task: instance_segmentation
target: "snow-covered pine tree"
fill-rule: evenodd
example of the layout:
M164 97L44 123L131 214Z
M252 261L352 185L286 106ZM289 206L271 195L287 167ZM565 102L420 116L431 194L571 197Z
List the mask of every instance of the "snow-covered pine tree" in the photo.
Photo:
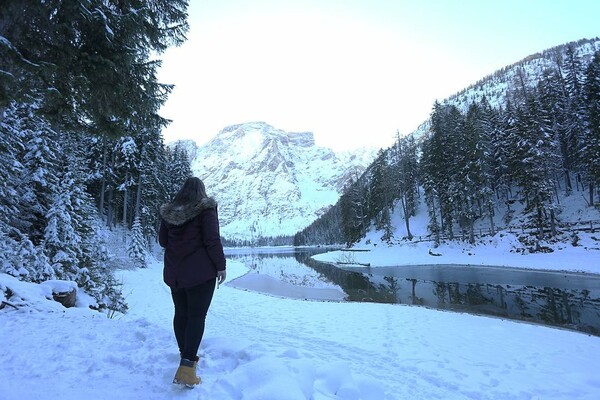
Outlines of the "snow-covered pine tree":
M367 215L367 210L368 198L367 191L368 191L366 173L359 177L352 183L341 197L339 201L341 220L341 225L342 239L348 246L358 241L364 234L370 224Z
M429 218L428 230L434 237L434 242L435 246L439 245L441 238L442 230L440 226L440 219L439 184L442 180L443 174L442 170L443 160L443 142L442 138L444 129L443 112L441 104L435 101L430 118L431 124L429 134L422 144L422 155L420 164L422 171L422 182L424 189Z
M517 149L519 148L519 137L517 115L517 110L511 101L507 101L505 107L500 116L500 122L499 137L494 142L494 155L497 165L494 176L500 182L499 191L499 196L503 199L507 209L506 217L509 221L513 211L510 206L513 201L513 190L516 185L517 177L520 172L520 162Z
M166 167L169 179L169 188L168 186L169 194L169 198L173 197L181 187L187 178L192 175L190 159L184 147L177 143L172 150L168 152L167 163Z
M396 195L399 199L402 209L408 239L412 240L413 236L410 229L410 217L414 216L416 212L416 208L418 192L418 171L417 146L413 136L400 138L398 133L397 141L393 149L395 161L392 173L393 175L392 184L396 184Z
M117 188L121 195L121 215L123 227L129 227L129 222L128 213L131 215L130 211L132 207L131 202L132 192L136 183L135 179L139 174L138 164L139 154L139 149L134 139L130 136L124 136L119 139L115 147L114 151L116 159L115 173L117 178Z
M76 225L74 220L76 204L73 204L72 197L73 184L72 174L66 172L59 182L59 186L53 196L51 204L46 216L47 220L44 239L44 248L58 279L75 281L79 284L85 282L89 279L86 270L80 266L77 255L81 248L82 239L76 229Z
M588 122L586 127L585 142L585 146L583 149L583 155L589 179L589 202L591 206L595 205L594 197L595 187L596 191L600 185L600 51L597 51L587 68L585 78L585 92L587 108Z
M62 151L57 138L58 134L52 130L46 121L35 114L34 110L30 108L27 114L22 116L20 121L22 126L25 143L25 152L23 158L24 167L21 182L24 192L21 198L21 214L28 222L29 227L26 235L36 246L43 242L45 223L45 218L51 203L53 194L57 191L57 172L58 167L57 154Z
M573 45L568 45L565 53L565 57L563 61L564 86L566 94L566 104L564 117L564 130L561 134L566 142L569 159L567 161L567 165L573 165L573 169L581 173L586 173L581 151L585 141L584 135L587 116L585 102L585 96L583 87L585 72L582 62Z
M563 180L565 186L564 190L566 195L570 195L573 189L571 174L576 170L576 164L578 148L578 136L571 133L569 127L574 125L571 123L572 117L569 113L569 101L568 92L562 78L557 70L547 70L538 85L538 94L539 98L559 145L562 161L562 178L556 180L559 186Z
M54 273L47 259L39 247L34 246L28 235L31 228L31 221L23 215L24 201L28 188L22 184L26 169L20 161L25 153L27 136L25 132L23 115L27 113L28 105L12 102L4 108L0 117L0 172L0 271L23 279L37 282L54 278ZM35 203L26 203L30 205L35 205Z
M531 219L538 232L538 240L545 238L545 227L550 225L554 235L554 183L553 179L556 175L556 169L562 165L559 152L559 146L556 140L556 135L552 132L551 121L543 110L538 97L531 93L524 107L520 108L517 113L517 130L519 134L516 152L518 168L516 174L517 183L522 190L527 205L526 209L530 214Z
M389 154L389 150L380 150L370 170L369 189L369 201L367 205L367 215L369 219L374 221L376 229L384 230L383 240L387 241L391 240L392 231L391 226L391 209L393 202L393 197L392 192L396 189L390 179Z
M0 148L0 231L4 234L7 239L11 238L15 239L15 235L24 227L24 222L19 221L19 200L22 194L22 189L20 185L21 172L23 168L19 155L23 154L24 146L22 133L18 126L17 106L14 102L5 108L0 116ZM0 259L4 256L0 253Z
M457 180L456 184L460 188L457 194L459 200L457 205L460 225L463 231L463 236L468 235L468 239L470 243L474 243L474 227L475 219L481 215L481 211L477 209L486 183L484 172L488 167L484 149L489 141L484 132L482 121L482 111L480 106L476 103L472 103L469 108L466 115L463 135L462 135L460 151L464 159L461 169L457 171Z
M147 244L144 236L142 227L139 216L134 218L134 222L127 241L127 248L129 257L134 261L135 265L139 267L145 268L147 267L146 254Z
M428 206L437 208L437 210L429 209L430 216L436 215L439 221L440 234L446 233L451 240L453 236L453 222L457 210L456 200L462 195L457 184L457 174L467 161L460 149L460 140L464 132L464 118L456 106L441 105L436 101L431 116L431 123L430 134L423 144L422 167L423 165L423 184L425 189L426 197L429 197ZM430 232L437 229L432 224Z
M497 169L496 161L494 157L495 151L493 140L494 136L498 133L500 122L500 117L498 112L491 107L485 95L481 102L481 112L480 116L482 140L478 147L482 161L481 167L482 177L482 184L479 189L479 195L485 211L488 217L491 236L495 235L495 225L494 221L495 209L494 193L496 183L494 173Z
M454 222L459 220L461 204L460 200L464 193L464 188L461 187L459 174L461 170L465 168L468 162L468 158L462 147L462 142L465 130L465 117L456 106L448 106L444 115L444 126L442 139L444 151L442 158L443 162L441 171L442 177L440 184L442 189L440 199L442 226L442 230L447 234L450 239L454 239Z
M149 246L156 241L160 221L159 216L159 211L160 207L168 198L166 186L169 179L168 172L166 168L166 160L167 154L159 129L144 129L136 138L141 148L139 167L134 215L139 217L144 237L146 242Z

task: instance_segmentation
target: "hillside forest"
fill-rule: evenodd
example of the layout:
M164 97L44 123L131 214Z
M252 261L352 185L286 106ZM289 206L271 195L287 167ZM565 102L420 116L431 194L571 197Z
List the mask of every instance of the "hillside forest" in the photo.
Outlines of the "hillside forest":
M475 226L476 221L487 221L487 234L493 235L505 226L495 226L495 213L502 213L508 226L514 211L510 206L516 202L524 204L526 226L534 243L533 248L541 249L542 240L553 240L559 231L571 229L557 218L561 195L585 195L587 207L599 207L600 161L600 50L587 55L582 50L599 41L595 39L560 46L543 55L537 55L533 60L545 59L547 66L541 72L541 80L532 80L527 72L531 65L531 59L511 66L513 77L502 91L502 103L496 94L501 86L497 75L488 78L488 92L469 102L456 101L465 94L434 104L425 131L398 138L394 145L380 151L376 159L363 175L348 186L339 201L317 220L295 236L295 244L300 245L345 243L350 245L359 241L371 229L382 231L382 241L396 239L412 239L410 220L416 213L419 202L425 202L428 215L430 240L437 244L444 239L460 238L473 243L476 235ZM394 230L390 217L398 206L403 217L407 234L405 238L392 238ZM480 82L478 88L486 87L485 82ZM499 74L507 77L507 70Z

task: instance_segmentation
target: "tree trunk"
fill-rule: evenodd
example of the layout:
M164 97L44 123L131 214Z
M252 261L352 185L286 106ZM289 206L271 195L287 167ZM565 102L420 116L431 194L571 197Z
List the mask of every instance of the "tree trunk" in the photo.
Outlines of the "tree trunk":
M127 213L129 192L127 184L129 176L129 172L126 172L125 179L125 188L123 196L123 204L122 221L123 227L127 227Z
M539 240L543 240L544 239L543 226L543 214L541 205L538 203L536 207L537 209L537 220L538 236Z
M100 192L99 209L99 214L102 219L104 216L104 203L106 187L107 155L107 145L106 134L103 134L103 141L102 172L102 176Z
M593 207L594 205L594 185L593 181L590 180L589 187L589 199L590 207Z
M405 223L407 231L407 236L409 240L412 240L413 236L411 232L410 233L409 216L407 209L406 200L405 202L405 198L402 194L402 196L400 196L403 210Z
M111 186L108 192L107 216L107 227L112 228L114 221L113 222L114 214L114 189L111 184ZM111 168L114 168L115 162L115 153L113 152L111 160Z
M136 193L136 197L134 215L135 218L141 217L140 215L140 211L142 188L142 182L143 174L142 169L143 163L140 164L139 172L137 189ZM145 154L145 145L143 145L141 151L141 157L143 161Z
M567 196L571 194L572 190L572 184L569 171L566 168L564 172L565 176L566 194Z
M474 221L471 219L469 222L469 242L470 244L474 244L475 243L474 232Z
M140 174L138 178L138 182L136 194L135 208L134 213L134 218L141 218L139 210L140 210L141 201L142 185L142 173L140 170Z
M551 230L551 234L554 238L556 235L556 225L555 214L553 209L551 209L550 212Z
M431 195L431 219L436 222L434 222L436 229L434 233L435 234L435 238L434 247L436 248L439 246L440 242L440 233L441 227L437 225L437 215L435 201L435 196Z
M493 203L490 198L490 200L488 203L488 209L490 224L490 230L491 236L495 236L495 226L493 216L494 218L494 212Z
M113 212L114 195L114 191L111 187L108 192L107 216L106 224L107 222L107 227L111 228L112 226L112 222L114 211Z

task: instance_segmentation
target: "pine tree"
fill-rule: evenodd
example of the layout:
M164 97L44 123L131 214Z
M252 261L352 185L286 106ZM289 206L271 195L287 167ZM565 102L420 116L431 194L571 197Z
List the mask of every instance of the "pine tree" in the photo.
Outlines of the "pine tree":
M370 169L369 190L370 195L367 207L367 215L370 220L374 220L376 229L384 230L384 240L389 241L391 238L391 230L390 211L392 199L391 191L394 185L391 184L389 176L388 152L381 149Z
M580 57L578 56L574 47L570 45L565 52L565 60L563 70L565 75L564 77L566 97L564 126L564 130L561 134L566 142L566 146L568 159L566 163L572 168L582 172L585 168L581 156L581 150L585 140L583 133L585 129L586 110L585 109L585 95L583 89L584 71Z
M441 180L440 203L440 207L442 222L442 228L447 234L450 239L454 239L453 222L460 217L460 213L459 208L461 204L459 201L463 193L463 189L460 183L459 172L464 169L469 160L467 156L461 149L462 144L461 141L464 136L465 128L465 117L456 106L449 106L445 111L443 137L444 154L442 167L445 172L441 174L445 177Z
M413 236L410 229L410 218L416 214L416 208L418 192L418 175L417 146L413 135L402 139L398 136L395 148L395 167L394 171L395 177L395 183L397 187L396 195L399 199L401 205L407 232L407 239L412 240Z
M594 206L594 187L600 186L600 51L597 51L587 68L586 72L585 91L587 108L588 122L586 130L585 143L583 150L585 163L589 177L589 201L590 205Z
M144 236L141 223L139 217L135 217L132 228L130 232L127 244L129 257L134 261L136 265L143 268L147 267L146 256L146 251L147 245Z
M20 160L25 148L24 140L24 136L21 129L19 129L19 119L17 103L13 103L0 114L0 136L3 138L0 141L0 232L4 232L9 237L13 237L17 236L21 229L25 229L26 222L22 221L18 212L19 208L19 201L23 194L23 189L20 185L20 180L22 173L24 167Z
M526 210L531 213L531 218L537 228L539 240L545 238L544 229L546 221L550 220L552 230L554 235L554 213L555 205L553 201L554 189L553 177L556 176L556 168L562 164L559 154L559 146L554 135L551 130L551 124L547 116L540 107L539 100L531 94L525 107L517 111L517 127L519 134L516 152L516 158L518 166L515 176L518 184L522 188L527 204ZM549 211L550 216L546 216Z
M367 192L368 191L365 173L362 176L349 185L345 192L341 197L339 201L341 220L341 230L345 243L349 246L359 240L367 230L369 223L367 212L368 197Z
M41 250L33 244L28 235L32 229L31 220L22 214L24 204L33 205L25 202L29 188L23 184L23 176L26 176L26 168L20 161L25 153L27 136L23 125L26 108L13 102L4 108L0 116L0 169L0 271L24 279L37 282L54 278L54 273L47 259Z
M484 148L487 144L482 122L482 112L479 106L475 103L470 105L466 116L460 151L463 160L460 170L457 171L456 184L460 189L456 195L458 199L459 209L459 220L464 232L468 232L469 242L474 244L474 223L479 214L477 211L477 205L484 191L485 181L484 170L487 168Z
M422 153L421 162L426 203L428 208L429 220L428 231L435 236L435 245L438 246L440 241L441 230L439 226L438 216L437 195L437 185L441 180L440 171L437 167L441 158L441 142L440 138L443 127L441 111L441 106L436 100L430 117L431 125L429 135L422 145Z
M183 43L187 29L187 0L151 0L141 4L135 0L108 2L98 0L62 2L23 2L19 0L4 0L2 8L0 34L3 38L0 70L6 71L11 78L2 80L3 103L24 98L32 91L45 90L41 110L47 118L55 122L101 134L113 135L144 124L146 120L156 114L172 87L157 83L156 71L160 63L150 59L153 51L160 54L169 46ZM20 91L9 91L15 85L22 85Z
M495 212L495 203L493 197L495 190L496 183L494 174L498 167L494 156L496 152L494 146L494 136L499 134L500 124L501 123L499 113L492 109L488 102L485 95L481 103L481 140L478 146L479 156L481 160L481 172L482 184L479 189L479 194L488 215L490 226L490 232L492 236L495 235L495 224L494 220Z
M139 151L138 147L134 139L130 136L121 137L117 143L114 150L116 160L115 171L117 178L117 189L121 194L121 198L122 212L121 210L122 224L125 227L129 227L128 213L131 207L131 200L133 188L136 184L135 177L139 175L139 169L138 165Z
M508 167L508 163L507 138L505 118L506 114L502 109L498 113L497 118L493 127L493 134L491 135L492 157L493 161L492 178L492 182L494 182L494 189L497 201L504 198L504 202L508 203L510 182Z
M25 152L23 158L24 166L21 183L24 190L20 212L28 222L29 226L27 236L35 245L39 245L43 240L45 224L45 217L52 200L52 196L57 190L57 154L62 151L57 139L57 133L50 128L45 121L33 114L30 110L27 116L21 118L25 143Z
M142 236L148 244L151 238L156 238L158 230L155 227L159 224L158 215L160 202L166 198L162 191L159 174L161 161L164 150L161 137L158 130L154 130L149 129L141 132L136 138L136 142L140 149L136 182L135 202L133 209L133 217L140 220L140 227Z
M464 132L464 118L458 109L454 106L443 106L436 102L432 112L430 134L423 146L423 153L421 165L423 166L423 182L428 206L438 208L429 210L431 217L439 218L439 232L435 235L447 232L448 238L453 239L453 222L456 211L456 199L460 197L460 189L457 184L457 174L467 160L460 150L460 140ZM437 221L436 226L431 228L438 229Z
M75 216L75 205L72 201L72 190L74 183L69 172L60 180L60 191L54 194L51 205L47 214L47 222L45 230L44 245L45 251L56 274L59 279L76 281L77 283L85 282L88 278L84 269L79 266L77 254L81 246L82 239L75 227L75 223L73 220Z
M167 165L166 165L168 177L168 191L169 197L174 196L185 181L189 177L192 175L190 160L186 150L180 144L176 144L167 154Z

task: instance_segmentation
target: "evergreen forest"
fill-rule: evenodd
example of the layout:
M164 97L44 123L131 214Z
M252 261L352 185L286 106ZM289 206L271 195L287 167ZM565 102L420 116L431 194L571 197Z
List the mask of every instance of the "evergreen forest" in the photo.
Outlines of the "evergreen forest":
M146 251L156 238L159 208L191 173L187 153L182 149L169 149L164 145L160 130L169 122L157 114L173 87L157 81L158 56L168 48L182 43L188 30L187 0L71 0L65 1L3 0L0 11L0 271L28 281L39 282L54 279L73 281L95 298L99 309L124 312L127 308L123 295L108 263L109 251L100 231L126 226L126 243L129 254L139 266L144 266Z

